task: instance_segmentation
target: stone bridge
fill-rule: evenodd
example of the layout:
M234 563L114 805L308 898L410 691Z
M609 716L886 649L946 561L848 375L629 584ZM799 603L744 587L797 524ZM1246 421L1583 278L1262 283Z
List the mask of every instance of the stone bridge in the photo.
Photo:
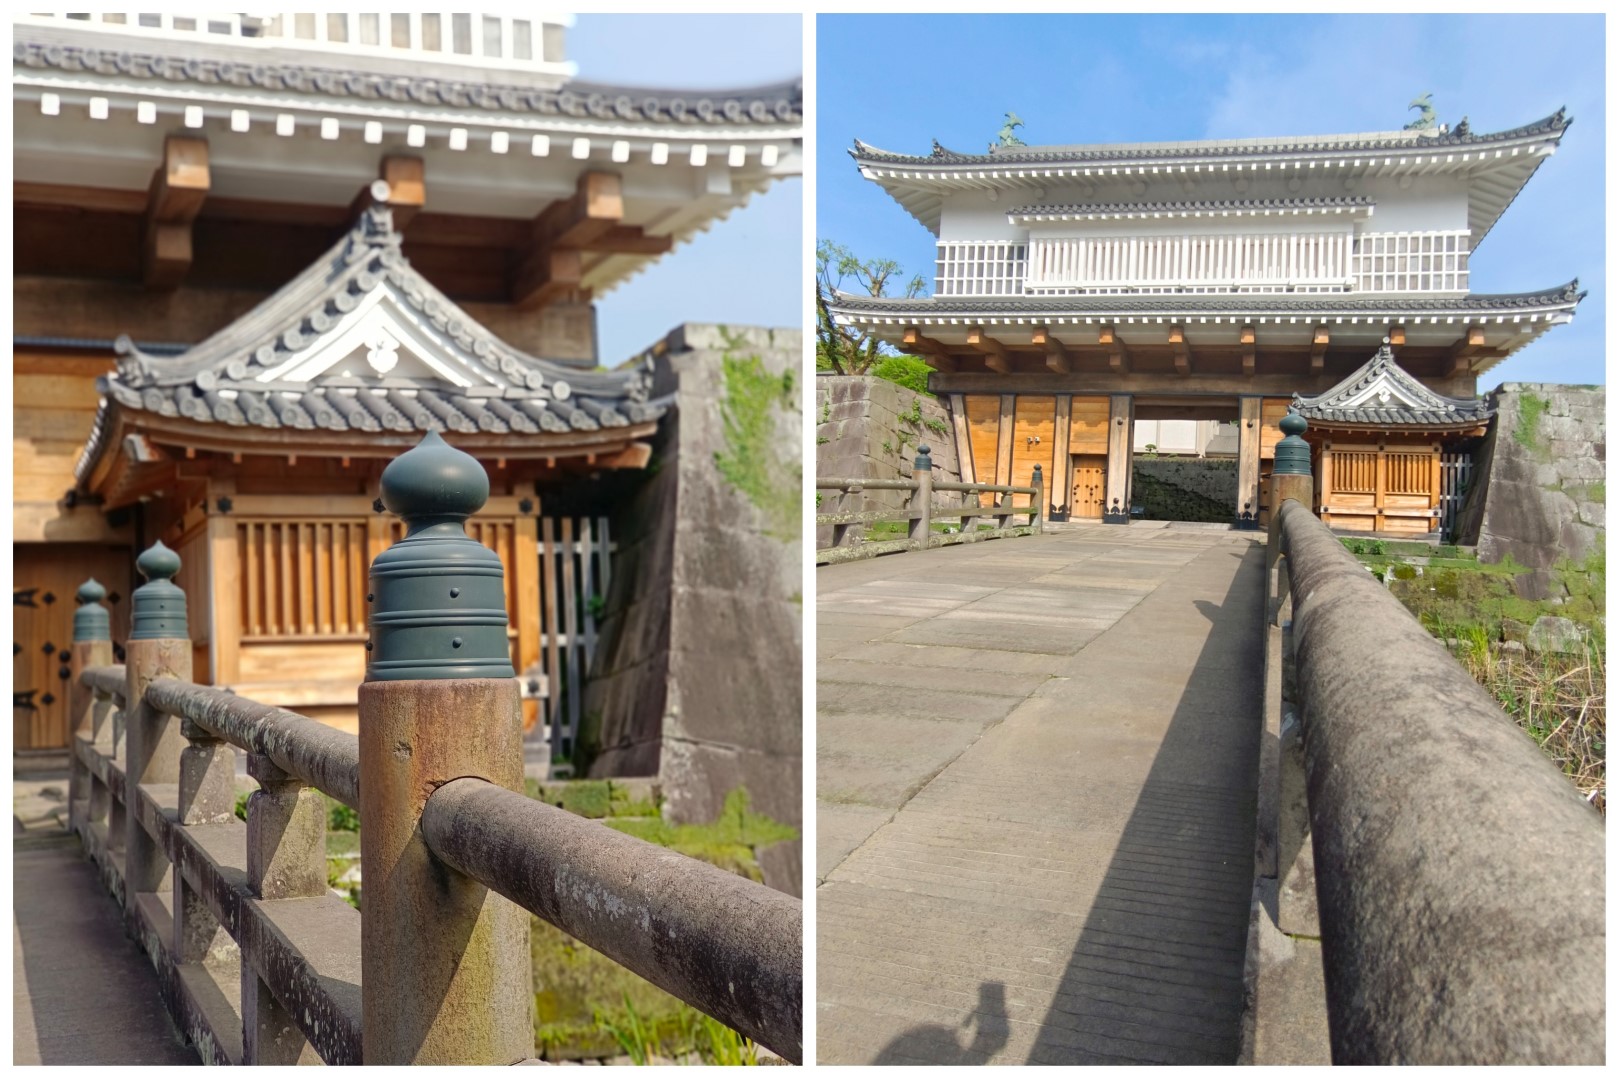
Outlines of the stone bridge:
M543 919L794 1064L802 1060L802 926L798 899L524 796L519 685L510 662L501 560L462 529L490 490L479 462L431 435L384 471L383 500L409 528L369 569L368 676L360 688L359 736L191 680L192 652L178 557L159 542L143 554L125 663L115 665L99 585L81 588L69 671L75 727L67 804L72 835L29 840L14 862L14 1030L19 1064L517 1064L535 1059L529 916ZM326 886L326 796L361 812L362 910L356 910ZM238 821L235 776L238 749L259 784Z
M1051 526L1036 535L845 562L817 570L817 1061L828 1063L940 1064L1601 1062L1603 1058L1604 824L1508 716L1310 514L1309 457L1304 474L1274 477L1271 534L1156 523Z

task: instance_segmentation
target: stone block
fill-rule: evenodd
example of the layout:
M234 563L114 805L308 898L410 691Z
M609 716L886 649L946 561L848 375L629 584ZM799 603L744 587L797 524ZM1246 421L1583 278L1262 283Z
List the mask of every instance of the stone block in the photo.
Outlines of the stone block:
M1541 616L1533 624L1527 636L1527 647L1534 652L1566 654L1580 652L1585 646L1584 634L1579 626L1567 618L1552 616Z
M1545 570L1535 570L1514 576L1514 592L1520 599L1532 601L1546 600L1553 595L1556 584L1551 573Z

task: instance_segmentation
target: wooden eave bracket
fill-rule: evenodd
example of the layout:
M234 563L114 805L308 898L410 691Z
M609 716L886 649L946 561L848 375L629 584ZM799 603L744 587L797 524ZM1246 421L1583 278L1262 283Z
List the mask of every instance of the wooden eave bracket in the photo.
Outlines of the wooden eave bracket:
M171 135L165 138L162 164L154 173L148 190L142 257L142 279L148 289L165 291L177 288L183 281L193 260L192 224L206 201L210 186L208 143L204 138Z
M1325 323L1316 327L1313 333L1312 349L1310 357L1310 369L1313 374L1318 374L1324 370L1325 362L1325 353L1330 341L1330 333L1329 328Z
M1474 361L1485 354L1485 339L1483 326L1472 325L1466 328L1464 335L1451 349L1450 358L1450 374L1454 376L1471 372Z
M923 357L928 364L936 370L945 373L955 372L957 368L956 362L944 345L936 340L922 335L918 327L912 326L906 328L902 336L902 346L908 350Z
M378 178L389 186L385 204L391 209L394 229L402 233L425 204L425 167L423 158L403 155L386 155L380 161ZM378 203L372 184L367 184L351 203L349 215L351 222L359 217L365 210Z
M1256 372L1256 333L1253 325L1245 325L1240 332L1240 344L1242 348L1242 370L1244 375L1253 377Z
M985 334L982 327L974 326L967 330L966 343L984 355L984 363L989 370L1004 374L1010 374L1010 357L1002 342Z
M673 248L673 237L648 235L642 227L625 225L622 178L614 173L591 171L580 174L573 197L555 201L537 216L530 228L530 242L512 274L512 302L523 310L541 307L582 289L585 264L581 254L652 256L663 255Z
M1118 338L1115 327L1111 324L1100 326L1098 333L1098 343L1106 349L1111 372L1118 374L1130 373L1130 353L1125 343Z
M1191 355L1189 347L1185 339L1184 327L1180 325L1172 325L1168 332L1168 342L1172 349L1175 371L1181 375L1191 375Z

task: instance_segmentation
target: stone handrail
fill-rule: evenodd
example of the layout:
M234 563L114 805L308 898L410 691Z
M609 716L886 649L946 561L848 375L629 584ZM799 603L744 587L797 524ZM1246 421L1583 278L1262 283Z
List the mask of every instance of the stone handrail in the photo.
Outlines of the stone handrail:
M428 799L421 821L426 844L437 857L676 996L794 1062L801 1061L802 1003L801 903L795 898L476 778L462 778L442 786Z
M1305 771L1333 1059L1337 1063L1601 1063L1604 1059L1604 826L1602 820L1486 692L1303 504L1280 499L1274 542L1283 561L1277 580L1292 606L1294 692L1302 713Z
M528 912L549 921L797 1064L801 1057L801 901L709 865L530 800L522 792L521 712L505 634L503 571L496 555L445 521L477 509L478 463L430 434L402 479L383 478L385 502L416 529L371 566L367 680L360 685L360 736L190 680L192 655L177 556L159 543L141 555L124 666L115 666L100 586L81 587L73 653L71 822L123 909L127 929L152 958L164 1004L207 1064L518 1063L534 1054ZM327 805L322 792L361 811L364 915L329 889L326 874ZM236 746L260 786L236 819Z
M972 483L934 482L929 446L921 444L910 480L816 477L815 489L855 493L865 490L898 490L912 493L904 510L847 511L816 515L816 525L832 525L832 546L817 550L817 564L844 562L883 554L1040 533L1043 529L1044 484L1040 464L1034 466L1030 487ZM849 526L905 522L908 535L903 539L849 543ZM933 506L934 492L953 492L975 497L983 493L1002 497L994 507L980 507L976 500L960 509ZM932 529L934 519L959 518L960 528L955 534L935 534ZM985 531L975 527L980 517L995 518L995 526ZM1011 503L1014 495L1029 495L1029 502L1019 507ZM1011 517L1027 517L1028 524L1014 526L1009 524Z

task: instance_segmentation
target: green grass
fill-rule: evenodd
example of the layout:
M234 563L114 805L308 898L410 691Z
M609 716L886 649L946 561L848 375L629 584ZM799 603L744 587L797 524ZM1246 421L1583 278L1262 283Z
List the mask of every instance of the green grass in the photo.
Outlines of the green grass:
M764 515L766 533L781 539L796 539L799 531L799 496L803 469L793 464L790 449L777 445L775 411L798 409L793 370L775 376L766 370L759 356L736 356L728 352L723 357L724 396L721 407L726 448L714 454L717 469L732 486L744 494Z
M1521 396L1519 403L1519 415L1513 431L1513 440L1542 458L1547 457L1547 449L1540 444L1540 422L1550 406L1549 400L1527 393Z

